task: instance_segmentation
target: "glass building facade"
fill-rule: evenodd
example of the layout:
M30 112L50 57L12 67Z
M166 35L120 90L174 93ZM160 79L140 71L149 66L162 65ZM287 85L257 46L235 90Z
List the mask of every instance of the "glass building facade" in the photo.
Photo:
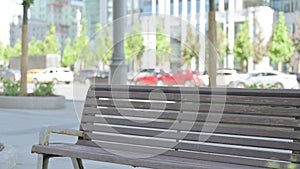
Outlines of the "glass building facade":
M56 33L62 48L64 47L65 42L66 38L71 38L72 40L76 37L78 28L78 26L76 18L78 14L78 10L82 13L83 4L83 0L35 0L34 4L30 7L30 18L32 19L39 20L43 21L47 23L50 29L50 25L54 24L56 28Z

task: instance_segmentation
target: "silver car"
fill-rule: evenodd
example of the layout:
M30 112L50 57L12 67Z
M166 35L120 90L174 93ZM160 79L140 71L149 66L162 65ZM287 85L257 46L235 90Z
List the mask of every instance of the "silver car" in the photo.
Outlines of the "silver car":
M299 89L298 83L296 75L292 75L286 74L276 71L267 71L263 72L251 73L248 78L243 79L235 81L233 84L233 87L242 88L249 87L268 88L275 88L294 89Z

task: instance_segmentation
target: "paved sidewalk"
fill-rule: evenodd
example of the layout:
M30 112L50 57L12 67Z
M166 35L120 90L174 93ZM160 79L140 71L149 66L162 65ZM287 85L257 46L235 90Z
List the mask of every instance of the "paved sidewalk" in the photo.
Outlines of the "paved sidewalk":
M78 117L80 119L83 102L78 101L74 103L75 102L68 100L70 101L66 101L66 106L64 109L54 110L27 110L5 109L0 109L0 141L12 146L15 149L17 165L14 169L32 169L36 168L37 154L31 154L31 145L38 143L38 135L40 130L43 126L52 125L58 126L64 128L68 128L79 129L79 122ZM128 169L133 167L128 166L84 160L83 162L85 167L88 169L101 169L105 168L114 169ZM49 169L72 169L71 160L67 158L55 158L50 160ZM52 135L51 140L59 141L74 142L77 140L74 137L57 135Z

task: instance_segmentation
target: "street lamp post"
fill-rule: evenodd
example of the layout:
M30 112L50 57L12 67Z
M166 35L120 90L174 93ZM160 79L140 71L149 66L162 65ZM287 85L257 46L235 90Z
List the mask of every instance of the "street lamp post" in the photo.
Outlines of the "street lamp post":
M125 2L127 1L119 0L114 0L113 3L113 52L111 60L110 69L110 76L109 80L110 84L126 84L127 80L127 73L126 75L127 70L127 66L125 62L124 43L124 37L125 17L124 19L125 11Z

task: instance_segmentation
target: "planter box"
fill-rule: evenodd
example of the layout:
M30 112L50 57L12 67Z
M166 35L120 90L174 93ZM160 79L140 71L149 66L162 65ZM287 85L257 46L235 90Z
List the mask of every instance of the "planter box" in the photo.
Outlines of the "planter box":
M65 97L63 96L40 97L30 96L0 96L0 108L20 109L43 109L41 110L50 109L61 109L65 107Z

